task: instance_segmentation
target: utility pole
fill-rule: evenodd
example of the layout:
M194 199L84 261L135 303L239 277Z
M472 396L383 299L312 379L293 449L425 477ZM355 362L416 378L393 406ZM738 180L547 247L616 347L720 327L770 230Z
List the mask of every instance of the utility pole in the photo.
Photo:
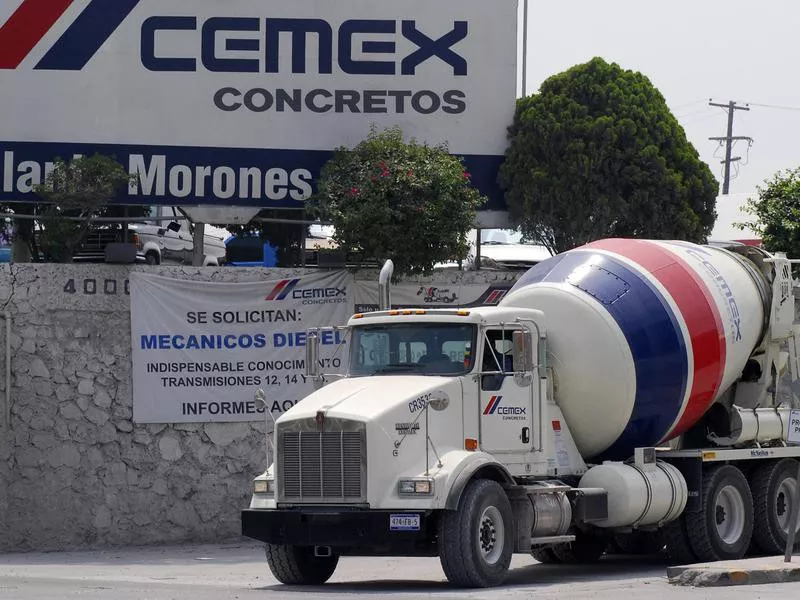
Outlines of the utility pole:
M528 0L524 0L523 15L523 45L522 68L522 96L527 98L527 65L528 43L528 8L529 4Z
M724 166L724 177L722 195L728 195L730 186L730 168L732 163L741 160L741 157L732 157L733 146L735 142L745 140L752 144L752 138L744 136L733 136L733 126L734 114L736 110L750 111L749 106L739 106L735 101L730 101L726 104L716 103L709 101L709 106L722 108L728 110L727 135L724 137L713 137L709 138L711 141L726 142L726 154L725 159L721 162Z

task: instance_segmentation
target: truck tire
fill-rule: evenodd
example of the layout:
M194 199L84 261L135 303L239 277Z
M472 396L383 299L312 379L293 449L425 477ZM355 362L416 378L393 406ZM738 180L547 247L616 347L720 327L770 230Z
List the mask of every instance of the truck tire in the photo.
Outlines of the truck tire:
M326 582L333 574L337 566L339 557L335 555L324 557L314 556L314 547L308 547L266 544L266 556L268 565L273 575L279 582L289 585L320 585Z
M510 502L503 488L495 481L479 479L469 483L462 496L457 510L444 512L438 524L438 538L440 561L448 581L455 586L469 588L489 587L501 584L506 577L511 560L514 540L513 515Z
M145 263L149 265L157 265L160 263L158 253L150 251L145 254Z
M540 563L545 564L560 564L561 562L555 554L552 548L548 547L546 548L537 548L532 550L531 554L534 559Z
M597 562L604 553L608 546L608 540L604 537L592 533L588 533L578 529L575 532L576 539L572 542L558 545L553 547L553 551L555 555L562 563L569 564L585 564Z
M666 554L670 562L674 564L695 564L698 560L692 549L686 529L685 515L681 515L679 518L665 525L662 531L665 543Z
M701 493L702 511L695 513L687 513L686 518L686 528L691 546L694 553L700 561L736 560L744 557L750 545L753 532L753 502L750 487L743 473L737 468L731 465L723 465L712 468L703 473L703 485Z
M793 499L796 493L797 461L793 459L784 459L777 462L761 466L752 474L751 487L753 491L754 513L753 547L767 555L779 555L785 552ZM795 551L800 547L800 539L796 538Z

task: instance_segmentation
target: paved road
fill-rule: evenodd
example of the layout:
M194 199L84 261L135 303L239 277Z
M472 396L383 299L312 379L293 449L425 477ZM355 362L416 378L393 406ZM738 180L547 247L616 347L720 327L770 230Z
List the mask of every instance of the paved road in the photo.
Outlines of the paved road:
M437 559L403 559L357 558L343 559L335 575L327 585L313 588L298 588L279 585L270 575L260 546L248 543L229 545L210 545L86 552L0 555L0 599L5 600L101 600L247 600L255 598L273 600L350 600L356 597L377 597L395 600L452 600L456 599L495 600L611 600L649 598L661 600L740 600L800 598L800 584L793 584L706 589L678 588L667 584L664 564L656 560L609 559L591 567L545 566L526 556L516 556L512 564L513 569L506 586L491 590L456 590L447 586Z

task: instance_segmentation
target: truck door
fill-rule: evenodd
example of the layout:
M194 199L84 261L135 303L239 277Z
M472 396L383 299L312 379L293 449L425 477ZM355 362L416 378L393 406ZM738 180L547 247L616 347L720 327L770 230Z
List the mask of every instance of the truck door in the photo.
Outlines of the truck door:
M514 381L513 373L515 369L512 354L512 329L487 329L482 342L480 385L480 445L482 450L492 453L527 452L533 450L533 397L537 390L533 385L521 386Z

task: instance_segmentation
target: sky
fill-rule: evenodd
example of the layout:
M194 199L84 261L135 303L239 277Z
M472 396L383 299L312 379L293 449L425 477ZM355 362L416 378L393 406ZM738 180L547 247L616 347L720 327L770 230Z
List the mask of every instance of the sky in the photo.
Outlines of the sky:
M750 111L735 111L734 134L755 139L750 149L745 141L735 147L734 156L742 156L737 177L731 181L731 194L754 194L756 187L780 170L800 167L800 12L800 0L671 0L662 3L651 0L529 0L527 82L528 93L534 93L547 77L599 56L624 68L642 72L659 89L698 152L722 184L724 149L707 138L726 135L727 111L707 106L710 99L723 104L731 100L750 104ZM794 111L763 107L756 104L792 107Z

